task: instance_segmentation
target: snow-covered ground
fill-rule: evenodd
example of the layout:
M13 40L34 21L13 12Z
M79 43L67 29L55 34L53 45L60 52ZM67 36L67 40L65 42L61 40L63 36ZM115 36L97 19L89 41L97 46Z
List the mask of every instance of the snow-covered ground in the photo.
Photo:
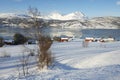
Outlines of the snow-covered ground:
M24 77L19 77L18 79L18 65L20 65L20 55L21 57L24 52L24 54L28 54L29 50L32 49L37 48L37 46L35 45L25 45L25 48L23 45L13 46L7 46L0 48L0 57L1 55L0 62L0 80L120 80L120 42L115 42L103 43L97 42L89 43L89 46L86 48L82 47L82 42L80 41L72 41L70 42L56 43L56 42L52 44L51 50L55 58L55 62L53 67L51 69L44 71L38 71L36 67L35 58L36 60L35 56L31 56L29 61L30 65L29 72L28 76ZM5 56L4 54L11 56L12 57L3 57Z

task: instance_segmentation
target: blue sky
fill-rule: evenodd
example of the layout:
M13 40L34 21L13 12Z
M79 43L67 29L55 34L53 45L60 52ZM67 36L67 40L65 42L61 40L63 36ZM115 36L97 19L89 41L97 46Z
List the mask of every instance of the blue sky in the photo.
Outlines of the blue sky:
M43 15L44 13L47 14L53 12L58 12L63 14L67 14L72 12L79 11L83 13L87 16L89 17L102 16L120 16L120 0L0 0L1 1L0 4L0 13L25 13L27 10L29 6L35 7L39 9L39 10Z

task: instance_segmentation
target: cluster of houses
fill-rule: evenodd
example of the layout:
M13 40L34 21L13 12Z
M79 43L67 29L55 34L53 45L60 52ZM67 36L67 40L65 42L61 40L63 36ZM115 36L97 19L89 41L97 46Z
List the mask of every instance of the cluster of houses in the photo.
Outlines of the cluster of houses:
M115 39L111 37L107 38L95 38L91 37L87 37L83 40L86 42L114 42L115 40ZM58 37L60 38L60 42L66 42L70 41L74 39L73 37L63 36ZM6 39L5 41L4 39L4 44L9 45L14 45L14 40L12 39ZM29 40L25 43L28 44L36 44L37 42L37 41L32 39L30 40Z
M105 38L96 38L90 37L86 37L85 40L87 42L114 42L115 40L115 39L111 37Z
M99 38L89 37L85 37L83 40L86 42L114 42L116 40L112 37L104 38ZM60 42L67 42L75 39L73 38L75 37L62 36L60 36Z

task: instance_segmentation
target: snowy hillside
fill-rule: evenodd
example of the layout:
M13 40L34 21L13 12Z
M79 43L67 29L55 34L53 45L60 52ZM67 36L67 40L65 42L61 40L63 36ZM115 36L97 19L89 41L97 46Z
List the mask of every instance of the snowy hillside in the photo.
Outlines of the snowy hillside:
M108 16L110 17L96 17L89 20L91 26L93 26L95 28L114 28L112 29L116 28L120 28L120 17L114 17ZM88 25L89 25L89 24L88 23Z
M56 25L56 27L59 26L63 27L64 28L72 28L73 29L77 28L80 29L78 28L83 29L119 29L120 27L120 17L96 17L94 18L85 20L81 21L83 20L79 20L65 21L63 23L63 21L56 23L58 22L52 23L50 25L55 27Z
M59 27L63 28L78 29L120 29L120 17L95 17L90 19L86 17L87 16L80 12L75 12L63 15L59 13L55 12L56 13L50 13L52 14L38 16L38 18L39 18L46 22L45 26L46 24L46 26ZM28 27L31 25L26 23L31 23L29 22L30 17L29 15L21 14L8 13L4 13L2 14L1 12L0 17L0 21L1 19L0 25L7 26L22 27ZM16 24L16 18L18 22ZM10 20L6 19L8 18L12 20ZM9 24L10 23L12 24Z
M26 45L26 47L22 46L23 45L15 46L8 46L0 48L0 55L2 56L5 54L12 56L10 57L0 58L0 65L1 63L0 70L0 80L119 80L120 78L120 49L120 42L116 42L104 43L97 42L89 43L89 46L86 48L82 47L82 42L78 40L77 39L77 43L76 40L71 42L57 43L53 43L51 50L55 57L55 61L54 66L51 70L38 71L35 66L37 65L34 63L35 59L36 61L35 56L31 57L30 58L29 72L28 76L24 77L22 76L18 76L18 69L17 65L20 64L20 60L19 59L21 55L23 52L26 54L28 53L24 52L28 50L31 49L36 49L36 45Z
M55 13L52 13L46 16L43 16L43 19L54 20L84 20L85 19L85 15L83 13L79 12L70 13L65 15L63 15L57 12L53 12Z
M82 20L86 17L85 16L83 13L79 12L70 13L65 15L63 15L57 12L54 12L47 15L42 15L37 17L39 18L51 20ZM26 18L31 16L23 14L9 13L0 13L0 18L15 18L13 17L22 18Z
M0 13L0 18L11 18L9 19L16 18L26 18L30 17L30 16L23 14L10 13Z

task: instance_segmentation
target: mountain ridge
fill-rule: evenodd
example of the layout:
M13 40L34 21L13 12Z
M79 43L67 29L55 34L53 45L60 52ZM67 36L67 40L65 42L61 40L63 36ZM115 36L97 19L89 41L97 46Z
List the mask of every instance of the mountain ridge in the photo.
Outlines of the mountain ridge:
M120 29L120 17L115 17L111 16L107 17L101 17L87 18L83 13L79 12L76 12L72 13L63 15L58 13L53 13L49 15L45 16L43 16L39 17L40 21L41 19L47 23L43 26L58 27L64 28L77 29ZM31 23L30 20L31 22L30 18L32 18L28 15L22 14L6 13L8 14L0 14L0 25L3 26L9 26L22 27L22 28L26 27L30 27Z
M57 12L53 13L48 14L50 15L44 16L41 18L46 19L51 20L49 19L54 20L81 20L85 19L85 15L82 13L77 11L72 13L66 14L64 15Z
M57 12L54 12L47 15L42 15L37 17L40 18L50 20L82 20L86 17L85 16L82 12L76 11L77 12L69 13L64 15ZM0 18L12 18L16 17L21 18L25 18L32 17L28 14L23 14L9 13L0 13Z

